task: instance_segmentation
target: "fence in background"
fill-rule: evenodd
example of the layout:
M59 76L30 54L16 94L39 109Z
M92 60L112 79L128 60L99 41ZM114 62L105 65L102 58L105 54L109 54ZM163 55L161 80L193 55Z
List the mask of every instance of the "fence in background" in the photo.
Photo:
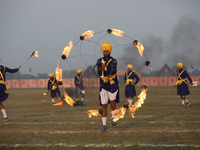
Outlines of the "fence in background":
M47 86L48 79L23 79L19 80L9 80L6 82L9 89L10 88L46 88ZM177 77L141 77L139 83L138 81L138 86L144 85L151 86L174 86L177 79ZM83 78L84 86L87 87L98 87L100 86L98 78ZM74 87L74 79L63 79L63 84L62 86L67 88L72 87ZM192 80L198 85L200 85L200 76L191 76ZM122 80L121 77L120 80Z

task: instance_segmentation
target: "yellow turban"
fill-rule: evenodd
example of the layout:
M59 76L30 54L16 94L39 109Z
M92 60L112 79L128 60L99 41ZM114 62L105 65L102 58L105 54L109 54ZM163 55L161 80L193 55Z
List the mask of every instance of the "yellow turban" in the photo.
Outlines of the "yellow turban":
M112 47L110 43L106 42L104 42L101 47L102 52L107 51L109 51L110 54L112 50Z
M178 67L182 68L183 66L183 64L181 63L177 63L177 67Z
M133 67L131 64L128 64L127 66L127 70L129 67L132 71Z
M77 71L78 75L80 73L82 73L82 71L83 70L79 69Z
M52 77L54 77L54 75L55 74L51 73L49 75L50 79Z

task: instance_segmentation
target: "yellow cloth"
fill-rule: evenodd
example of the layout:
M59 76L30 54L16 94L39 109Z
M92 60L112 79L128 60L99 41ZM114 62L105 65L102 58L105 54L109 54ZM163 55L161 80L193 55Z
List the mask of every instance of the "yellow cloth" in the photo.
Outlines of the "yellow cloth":
M8 89L8 88L6 84L5 83L3 75L1 71L0 72L0 84L4 84L6 88L7 91ZM5 68L4 66L4 70L5 72Z
M129 79L130 75L134 72L132 72L128 75L128 72L126 73L126 86L129 85L130 82L133 83L133 79ZM127 76L128 75L128 76Z
M53 81L50 80L52 86L52 90L56 90L57 88L57 86L55 84L55 77Z
M183 67L183 63L177 63L177 67L183 68L181 67Z
M82 79L80 75L80 78L78 75L76 76L79 80L78 84L80 84Z
M108 64L112 61L112 57L106 64L105 67L105 71L107 71L107 68ZM101 61L103 62L104 60L102 57Z
M77 71L78 75L80 73L82 73L82 71L83 70L79 69Z
M54 77L54 75L55 74L51 73L49 75L50 79L52 77Z
M130 63L128 66L127 64L127 70L129 67L132 71L133 67Z
M101 48L102 52L107 51L109 51L110 54L112 50L112 47L110 43L106 42L104 42L101 46Z
M103 81L104 83L108 83L109 80L110 82L110 84L113 85L115 83L113 79L116 77L116 73L115 75L109 75L105 77L100 77Z
M183 70L179 75L179 71L177 71L178 73L178 77L181 79L177 81L175 85L181 85L183 81L184 82L187 84L186 79L187 78L183 79L181 78L181 74L185 71Z

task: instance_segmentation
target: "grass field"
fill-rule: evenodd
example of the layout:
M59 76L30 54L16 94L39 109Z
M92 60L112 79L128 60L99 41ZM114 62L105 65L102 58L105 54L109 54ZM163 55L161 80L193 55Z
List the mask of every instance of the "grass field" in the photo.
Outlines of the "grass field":
M7 149L15 149L19 150L24 149L40 149L44 150L55 149L110 149L147 150L151 149L156 150L165 149L182 150L193 150L200 149L200 95L199 97L200 87L190 87L191 95L187 97L191 102L191 106L182 108L180 99L176 94L176 88L172 87L148 87L147 98L144 104L137 111L134 120L127 112L124 118L119 120L116 127L110 127L110 116L108 117L107 132L103 133L99 132L102 126L101 116L89 118L87 114L83 113L90 109L99 109L98 94L99 88L87 88L87 94L85 98L86 104L85 106L72 107L66 104L59 106L52 106L50 98L47 94L45 98L46 102L42 103L42 93L46 91L45 89L9 89L10 96L3 104L5 105L7 113L10 119L8 122L4 122L1 113L0 130L0 150ZM120 91L121 103L117 104L117 108L123 106L124 100L124 87L120 87ZM137 86L137 94L140 93L141 88Z

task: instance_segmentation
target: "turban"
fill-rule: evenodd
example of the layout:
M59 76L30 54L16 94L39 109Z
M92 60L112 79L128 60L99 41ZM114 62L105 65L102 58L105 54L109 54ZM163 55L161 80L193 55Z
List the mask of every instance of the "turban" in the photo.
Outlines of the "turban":
M110 43L106 42L104 42L101 47L102 52L107 51L109 51L110 54L112 50L112 47Z
M129 67L132 71L133 67L131 64L128 64L127 66L127 70Z

